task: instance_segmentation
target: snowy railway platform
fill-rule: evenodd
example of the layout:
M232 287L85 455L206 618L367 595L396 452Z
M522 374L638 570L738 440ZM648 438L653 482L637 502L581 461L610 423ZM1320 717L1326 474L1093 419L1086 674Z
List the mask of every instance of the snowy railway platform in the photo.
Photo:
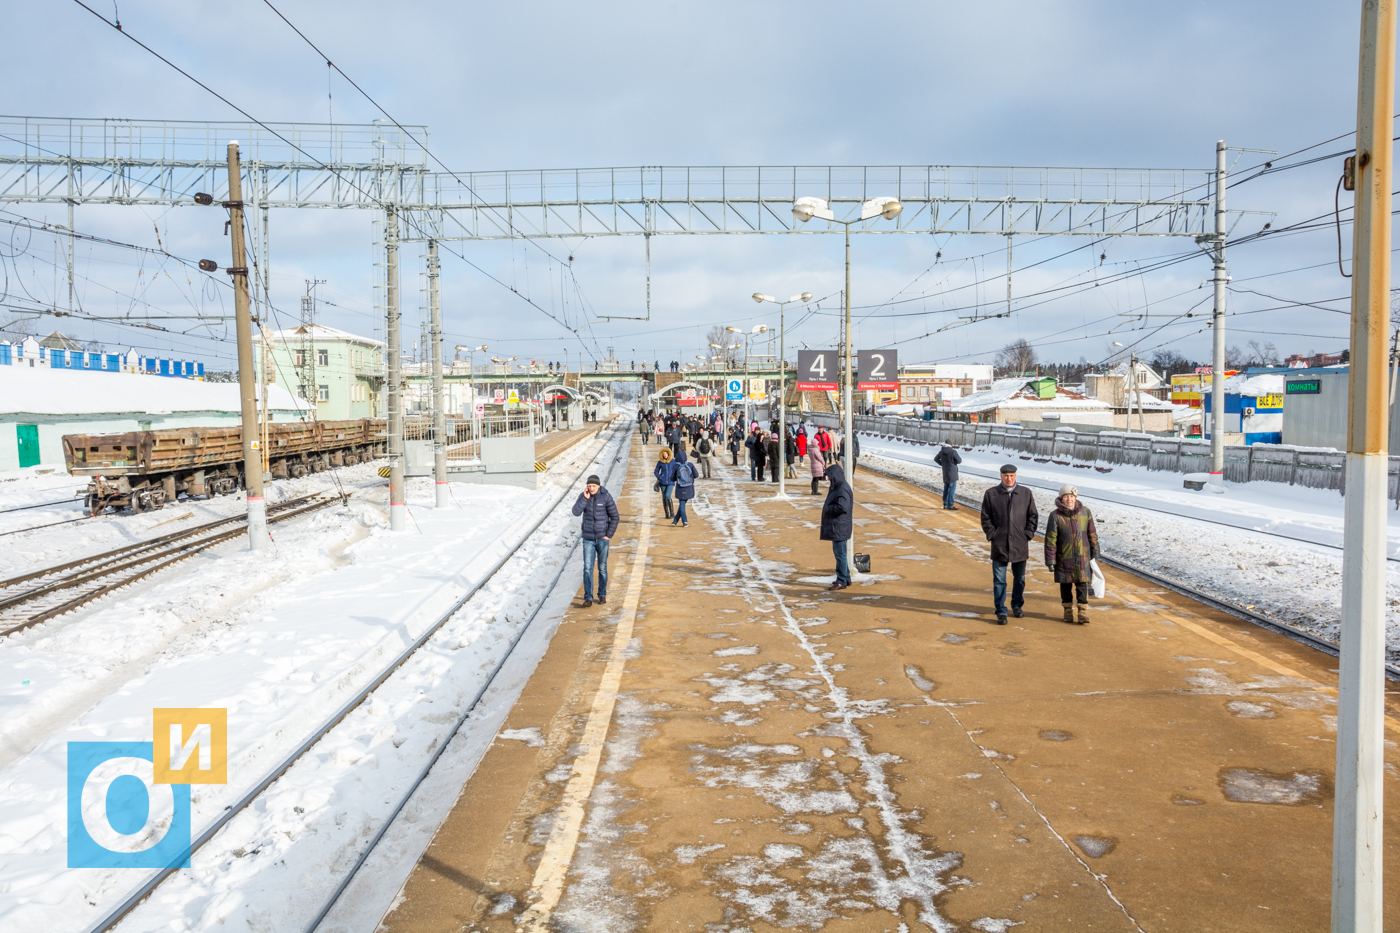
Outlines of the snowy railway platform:
M1328 927L1336 660L1320 652L1117 570L1085 627L1063 624L1056 587L1032 560L1025 617L993 625L987 549L974 511L944 512L933 494L863 469L856 476L858 550L871 553L875 570L844 592L830 594L830 546L817 540L820 498L797 494L785 501L722 461L714 479L699 482L688 530L663 522L650 477L651 451L633 442L628 483L615 491L624 520L613 548L608 605L569 609L541 661L381 921L377 910L324 929L393 931L700 930L933 930L1310 931ZM1385 790L1394 797L1397 753L1390 746ZM1391 695L1389 735L1400 729Z

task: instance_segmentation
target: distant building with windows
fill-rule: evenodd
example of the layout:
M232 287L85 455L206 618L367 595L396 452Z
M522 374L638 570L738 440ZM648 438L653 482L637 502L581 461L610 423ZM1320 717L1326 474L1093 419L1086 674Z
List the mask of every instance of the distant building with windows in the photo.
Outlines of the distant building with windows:
M993 367L988 364L950 364L920 365L902 365L899 375L899 385L898 402L905 404L925 404L938 405L941 401L961 398L989 388L993 381Z
M316 323L276 331L264 331L255 342L256 368L259 380L279 385L297 398L313 403L317 420L342 420L382 416L384 381L383 343Z
M123 354L97 349L85 348L76 341L57 331L41 339L28 337L16 342L0 342L0 366L12 366L29 369L77 370L116 373L120 372L155 375L200 380L204 379L204 364L200 362L141 356L134 348Z

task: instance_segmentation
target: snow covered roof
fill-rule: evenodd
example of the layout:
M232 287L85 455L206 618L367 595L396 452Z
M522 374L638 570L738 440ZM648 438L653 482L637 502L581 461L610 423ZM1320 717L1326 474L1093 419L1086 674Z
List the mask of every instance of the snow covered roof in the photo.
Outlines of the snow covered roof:
M147 413L158 414L199 411L240 412L241 404L238 383L214 383L177 378L127 373L108 373L58 369L0 366L0 414L78 415ZM309 403L296 398L283 387L272 385L269 396L272 409L279 412L298 412L309 409Z
M1137 396L1137 398L1125 400L1125 406L1130 405L1135 406L1140 405L1144 411L1159 410L1171 410L1176 407L1171 403L1158 398L1143 390L1128 394Z
M1225 383L1225 391L1230 394L1236 394L1253 397L1269 394L1283 394L1285 390L1285 373L1276 374L1261 374L1253 375L1243 374L1226 378Z
M309 337L314 340L337 341L358 343L366 346L379 347L384 346L381 342L321 324L303 325L293 328L268 332L267 337L273 344L295 344Z
M1107 410L1112 407L1107 403L1061 387L1057 388L1056 396L1052 399L1042 399L1031 385L1035 380L1019 377L996 380L988 389L948 401L945 410L961 412L980 412L997 408L1018 409L1042 409Z

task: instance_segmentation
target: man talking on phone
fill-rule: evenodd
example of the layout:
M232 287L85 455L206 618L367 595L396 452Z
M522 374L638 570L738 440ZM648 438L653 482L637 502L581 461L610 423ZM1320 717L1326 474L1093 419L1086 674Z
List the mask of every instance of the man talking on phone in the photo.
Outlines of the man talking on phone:
M582 517L582 543L584 559L584 590L583 609L593 606L593 569L595 561L598 569L598 604L606 604L608 550L619 523L619 515L614 498L601 484L600 477L595 474L588 477L584 489L573 506L572 513Z

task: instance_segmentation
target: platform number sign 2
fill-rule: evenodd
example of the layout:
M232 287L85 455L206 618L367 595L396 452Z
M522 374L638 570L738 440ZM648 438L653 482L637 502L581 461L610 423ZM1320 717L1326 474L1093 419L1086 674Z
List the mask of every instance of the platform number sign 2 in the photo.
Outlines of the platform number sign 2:
M899 389L897 354L897 350L860 350L857 354L858 374L856 388L860 390L895 390Z
M838 386L838 375L837 354L835 350L804 350L798 350L798 370L796 387L798 391L814 391L835 390Z

